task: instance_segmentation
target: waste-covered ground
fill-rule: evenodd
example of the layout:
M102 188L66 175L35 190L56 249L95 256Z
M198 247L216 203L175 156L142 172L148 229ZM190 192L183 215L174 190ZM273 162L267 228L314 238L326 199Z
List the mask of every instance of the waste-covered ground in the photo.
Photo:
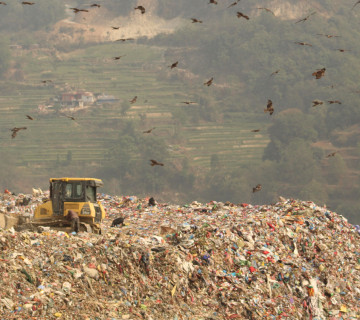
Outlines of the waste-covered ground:
M0 319L172 319L210 320L218 319L360 319L360 232L343 217L311 202L284 199L273 205L254 206L247 204L215 203L202 204L195 202L185 206L166 204L148 205L148 198L99 196L109 216L104 222L102 235L84 233L72 234L49 230L38 233L28 231L0 230ZM31 213L40 198L33 197L27 206L14 205L19 196L1 195L0 210L17 214ZM110 227L112 219L125 215L125 227Z

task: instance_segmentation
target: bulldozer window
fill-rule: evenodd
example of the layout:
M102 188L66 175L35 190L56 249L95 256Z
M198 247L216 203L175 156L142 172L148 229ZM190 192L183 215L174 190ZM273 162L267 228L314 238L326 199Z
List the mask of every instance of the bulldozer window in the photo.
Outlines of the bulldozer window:
M67 198L71 198L72 196L72 184L67 184L65 190L65 197Z
M81 182L77 182L79 183L67 183L65 189L65 198L69 200L78 200L83 198L83 187Z
M92 202L96 202L96 188L90 186L86 186L86 200Z

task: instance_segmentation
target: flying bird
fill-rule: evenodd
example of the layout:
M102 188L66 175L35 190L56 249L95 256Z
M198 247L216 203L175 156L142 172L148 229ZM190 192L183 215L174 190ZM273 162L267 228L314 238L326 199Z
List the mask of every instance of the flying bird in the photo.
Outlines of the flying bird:
M280 71L281 70L277 70L273 72L270 74L270 78L271 77L279 73Z
M252 132L260 132L260 129L254 129L252 130L250 131Z
M330 104L335 104L333 103L342 104L341 101L337 100L328 100L330 101L326 101Z
M63 116L66 117L74 121L76 120L73 116L65 115Z
M132 104L135 103L137 99L137 96L135 96L132 100L128 101Z
M72 10L73 10L74 13L85 12L90 12L88 10L84 9L72 8L68 8Z
M324 76L326 69L327 68L321 68L323 69L319 69L311 74L313 75L311 76L315 76L317 80L318 79L319 79Z
M41 80L41 82L45 84L53 81L51 80Z
M227 7L228 8L232 7L236 5L237 5L240 0L238 0L234 2Z
M254 193L260 191L262 188L261 184L257 184L256 186L252 188L252 192Z
M95 4L93 4L89 7L96 7L100 8L102 6L99 4L93 3Z
M336 51L345 52L351 51L352 50L340 49L335 49Z
M178 61L177 61L173 63L169 66L167 67L170 67L172 69L176 67L177 67L178 63Z
M336 152L333 152L327 155L326 158L333 157L337 154L335 153L338 153L338 151L334 151Z
M204 85L210 86L211 85L213 81L213 76L212 78L205 82Z
M299 20L294 23L304 22L307 21L310 17L316 13L317 12L313 12L307 16L306 17Z
M209 3L209 4L213 4L217 5L219 3L215 0L210 0Z
M182 103L189 105L191 104L195 104L197 102L189 101L183 101Z
M191 18L193 24L194 23L201 23L204 21L200 20L199 20L195 18Z
M25 5L32 5L36 3L32 2L23 1L22 4Z
M13 132L12 133L11 137L14 138L16 137L18 131L19 132L21 130L25 130L28 128L26 127L15 127L9 130Z
M120 27L116 27L112 26L110 27L114 30L116 30L120 29Z
M27 119L32 120L34 120L34 118L29 115L26 115Z
M360 0L358 0L353 6L351 10L353 10L355 7L356 6L360 3Z
M144 133L150 133L157 127L154 127L148 130L142 132Z
M273 14L275 16L274 12L271 10L267 8L263 7L260 7L256 9L262 9L268 12Z
M272 100L268 99L268 101L266 109L264 109L265 114L267 112L269 112L270 115L272 115L274 111Z
M151 160L153 159L149 160L151 163L150 165L153 166L157 165L162 166L164 166L164 164L159 162L155 160Z
M304 46L313 46L311 44L304 42L293 42L296 44Z
M131 40L136 40L133 38L121 38L114 41L122 41L123 42Z
M135 8L133 9L136 10L140 10L142 15L143 14L144 14L146 10L145 9L143 6L140 5Z
M242 17L246 19L247 20L249 20L249 17L246 15L240 12L237 12L237 17L240 18Z
M119 56L113 57L113 60L119 60L123 57L127 55L123 55Z
M322 105L323 103L323 101L317 100L313 100L312 103L313 103L312 107L319 106L317 105Z
M322 34L316 34L319 35L324 36L328 38L339 37L341 36L336 35Z

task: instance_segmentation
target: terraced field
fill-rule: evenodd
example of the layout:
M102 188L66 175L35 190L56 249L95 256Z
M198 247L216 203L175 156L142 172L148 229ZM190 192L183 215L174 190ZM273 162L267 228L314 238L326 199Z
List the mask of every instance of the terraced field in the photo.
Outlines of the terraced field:
M14 157L17 165L29 168L29 174L36 175L66 159L70 151L73 164L85 163L97 166L106 164L108 149L117 141L118 135L117 119L127 118L137 120L139 131L155 126L158 134L167 141L174 159L186 156L192 160L193 164L206 168L210 166L211 155L218 154L226 165L232 167L248 161L260 160L264 149L269 141L266 132L267 124L250 115L233 114L225 120L217 122L199 122L195 124L175 124L173 112L184 107L180 102L192 98L192 92L206 90L201 82L195 88L180 81L169 80L159 77L159 73L169 72L169 61L164 61L164 49L124 43L113 43L93 46L56 57L40 51L34 53L23 51L17 58L23 66L24 81L0 81L0 102L0 152ZM60 94L66 86L93 92L113 95L121 101L114 105L92 106L73 114L76 121L71 120L60 113L44 114L39 113L37 106ZM119 108L122 101L131 99L138 95L138 100L124 116ZM27 130L19 132L15 139L11 139L10 127L19 127L26 126ZM139 114L146 114L146 119L142 124L139 120ZM181 143L174 134L176 130L181 132ZM26 113L36 118L32 121L25 118ZM51 79L53 83L43 84L41 80ZM119 55L126 55L119 60L111 59ZM250 130L261 128L260 133L254 133Z

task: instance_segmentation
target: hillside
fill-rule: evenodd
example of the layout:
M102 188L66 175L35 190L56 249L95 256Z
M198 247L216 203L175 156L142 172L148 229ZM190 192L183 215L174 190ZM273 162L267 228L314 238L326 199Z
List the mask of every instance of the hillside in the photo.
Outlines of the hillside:
M12 3L0 12L0 29L7 35L0 53L1 129L0 151L4 159L1 168L1 187L19 190L36 185L46 188L48 177L76 175L98 176L106 181L108 191L119 193L153 194L166 200L175 198L181 201L200 200L244 201L258 204L272 202L280 195L304 198L326 204L349 217L352 222L358 221L357 207L359 203L359 143L358 74L359 30L352 25L358 15L358 7L334 1L261 1L257 3L239 3L230 8L231 1L211 5L206 1L130 1L119 6L118 1L108 1L95 8L81 2L66 2L62 5L39 0L36 6L28 7ZM118 102L95 104L76 109L61 106L59 96L85 91L95 96L102 94L115 97ZM150 168L149 159L156 159L165 163L164 168ZM274 104L274 115L263 111L269 99ZM21 131L12 139L10 128L27 126L26 130ZM318 80L311 74L322 68L326 69L325 75ZM251 188L260 183L264 188L254 195ZM249 20L237 17L237 11L249 15ZM133 9L139 5L146 7L146 14ZM75 6L87 11L76 13L69 9ZM39 110L46 106L55 111L47 113ZM46 16L42 24L34 16ZM201 19L203 23L192 23L191 18ZM212 77L214 82L209 86L203 85ZM151 134L142 133L151 128L155 128ZM173 70L169 66L177 61L178 65ZM4 14L11 8L12 15ZM30 114L35 120L25 119ZM320 104L313 108L314 101ZM136 96L137 102L130 102Z

